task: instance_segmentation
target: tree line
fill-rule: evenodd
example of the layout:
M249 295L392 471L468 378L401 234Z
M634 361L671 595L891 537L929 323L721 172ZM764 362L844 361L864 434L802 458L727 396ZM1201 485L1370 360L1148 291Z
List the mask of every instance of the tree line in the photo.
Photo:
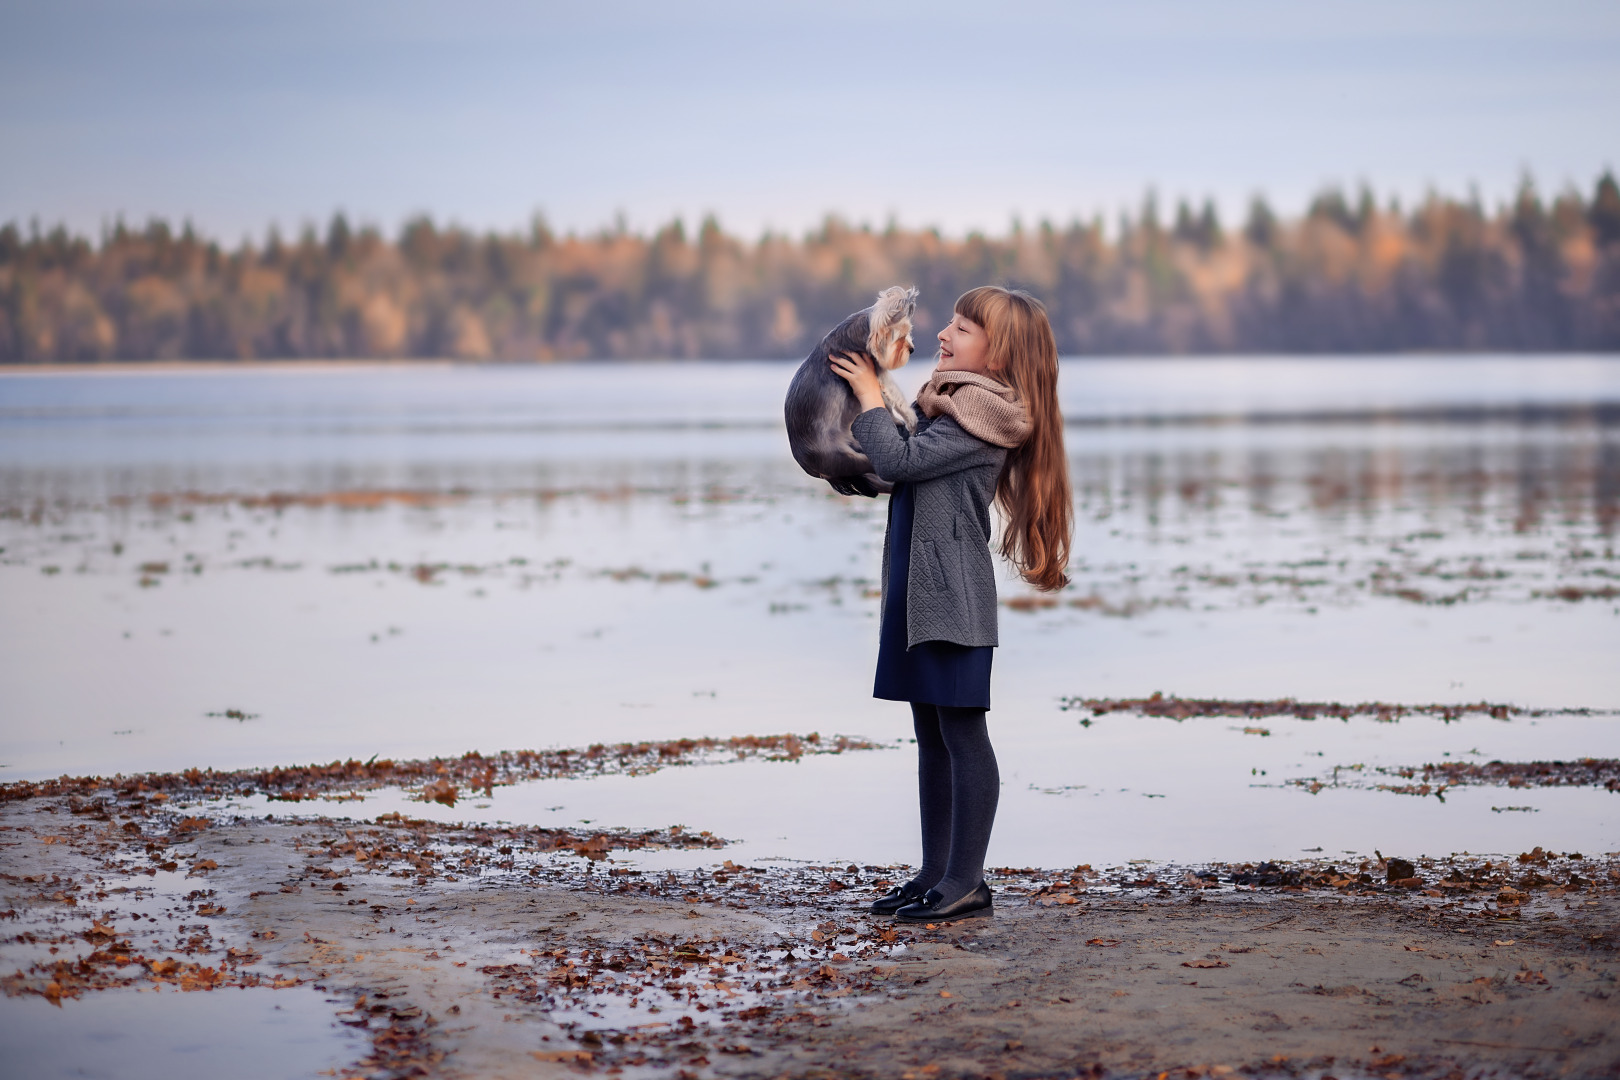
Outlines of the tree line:
M1211 202L1163 212L1154 196L1106 229L1101 219L950 238L936 230L854 227L832 217L799 240L772 233L752 242L727 235L711 217L691 235L678 219L648 236L619 227L590 235L557 235L538 219L525 234L482 233L412 219L393 240L336 215L325 229L226 248L187 225L112 226L97 241L56 228L0 226L0 362L182 359L451 357L464 359L769 358L802 356L839 320L891 283L917 284L922 293L919 326L938 327L961 291L989 281L1030 289L1047 304L1064 354L1384 352L1402 350L1614 350L1620 347L1620 186L1605 172L1588 197L1573 188L1547 200L1527 179L1512 200L1488 211L1478 200L1431 195L1409 210L1362 191L1325 190L1297 218L1282 218L1257 197L1240 226L1228 228Z

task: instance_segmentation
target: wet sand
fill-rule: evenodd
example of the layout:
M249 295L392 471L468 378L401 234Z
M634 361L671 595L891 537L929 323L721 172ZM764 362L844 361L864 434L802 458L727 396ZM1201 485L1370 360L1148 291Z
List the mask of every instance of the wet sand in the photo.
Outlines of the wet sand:
M236 986L318 987L369 1046L339 1076L1005 1076L1603 1076L1620 1074L1620 858L1537 851L1493 862L1478 857L1328 869L1322 862L1242 868L1132 867L1130 880L1078 870L997 870L995 917L909 928L865 915L864 905L905 867L731 865L720 849L703 872L640 871L618 854L651 846L718 843L669 830L587 837L576 847L550 830L437 825L392 815L372 825L325 819L208 819L158 797L100 801L48 794L0 805L0 930L7 995L43 995L70 1010L83 995L130 993L157 986L230 994Z

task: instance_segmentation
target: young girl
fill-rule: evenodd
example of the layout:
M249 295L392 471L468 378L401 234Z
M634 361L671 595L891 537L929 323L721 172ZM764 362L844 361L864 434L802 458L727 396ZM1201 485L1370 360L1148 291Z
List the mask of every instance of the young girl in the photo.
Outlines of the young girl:
M993 905L983 866L999 796L999 773L986 726L993 647L998 643L995 571L990 553L992 499L1004 516L1000 553L1038 590L1063 588L1071 534L1072 503L1056 388L1057 348L1044 307L1029 294L985 285L957 300L952 321L941 333L938 368L917 397L918 426L910 436L895 424L884 403L872 362L863 356L834 355L831 366L853 389L863 410L852 430L878 475L893 484L883 558L881 634L874 696L911 703L917 742L923 861L916 876L871 904L872 912L920 923L989 914Z

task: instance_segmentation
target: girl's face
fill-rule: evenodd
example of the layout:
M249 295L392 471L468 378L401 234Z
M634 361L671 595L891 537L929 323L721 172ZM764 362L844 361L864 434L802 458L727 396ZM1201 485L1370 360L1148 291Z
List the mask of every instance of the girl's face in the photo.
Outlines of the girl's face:
M983 327L959 314L953 313L952 321L937 335L940 345L939 358L937 369L943 371L960 370L988 376L993 375L988 366L989 343L988 336Z

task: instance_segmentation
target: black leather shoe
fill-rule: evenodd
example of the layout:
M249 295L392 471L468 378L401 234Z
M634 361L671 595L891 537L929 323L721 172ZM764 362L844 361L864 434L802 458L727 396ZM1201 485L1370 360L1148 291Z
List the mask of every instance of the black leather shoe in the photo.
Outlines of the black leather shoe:
M992 896L987 884L982 880L979 885L967 895L949 904L944 903L944 897L936 890L930 890L920 901L901 908L895 912L895 919L905 922L939 922L992 915L993 911Z
M896 911L921 899L926 894L909 881L899 886L892 888L883 896L873 902L869 908L870 913L877 915L893 915Z

